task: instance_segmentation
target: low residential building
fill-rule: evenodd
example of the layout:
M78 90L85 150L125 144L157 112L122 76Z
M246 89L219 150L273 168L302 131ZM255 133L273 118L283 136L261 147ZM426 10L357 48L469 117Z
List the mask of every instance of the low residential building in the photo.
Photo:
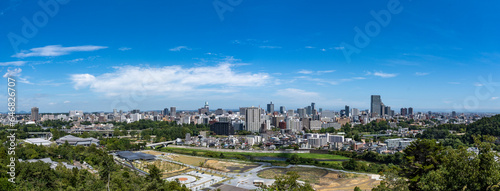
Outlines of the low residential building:
M52 142L44 139L38 138L27 138L29 139L25 139L24 142L30 144L45 146L48 146L52 144Z
M59 145L66 143L64 142L69 142L67 143L74 146L81 145L85 146L89 146L92 144L96 144L94 145L99 146L99 140L94 138L84 138L76 137L71 135L67 135L56 140L56 143Z

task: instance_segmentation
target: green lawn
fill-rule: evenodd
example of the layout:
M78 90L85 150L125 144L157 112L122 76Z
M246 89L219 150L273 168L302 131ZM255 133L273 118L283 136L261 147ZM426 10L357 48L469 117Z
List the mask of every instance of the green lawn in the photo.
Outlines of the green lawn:
M226 157L229 157L238 155L242 155L260 157L284 157L289 158L294 153L265 153L237 152L233 152L221 150L216 152L223 152ZM301 157L305 158L320 159L331 159L335 160L350 159L347 157L338 155L326 154L301 153L296 153ZM206 150L196 149L192 149L168 147L167 148L163 148L160 150L165 151L173 151L177 153L190 154L194 151L196 151L198 155L202 155L206 152L208 152Z

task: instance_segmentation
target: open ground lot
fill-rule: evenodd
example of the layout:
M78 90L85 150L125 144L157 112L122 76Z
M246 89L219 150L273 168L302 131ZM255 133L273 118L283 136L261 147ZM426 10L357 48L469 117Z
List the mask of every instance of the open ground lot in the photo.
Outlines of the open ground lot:
M320 190L330 191L353 190L357 186L364 190L370 190L374 187L380 183L380 181L373 179L369 175L364 175L344 173L315 168L297 167L292 167L290 168L270 168L262 170L258 172L258 176L262 178L271 179L278 175L282 175L289 171L296 171L300 176L299 180L306 181L312 184L315 189Z
M222 149L216 152L223 152L226 157L230 158L239 156L262 157L282 157L289 158L294 153L263 153L253 152L255 153L249 152L242 153L240 152L231 152L231 150L227 149ZM305 158L319 159L342 160L346 160L350 159L350 158L338 155L326 154L304 153L297 153L298 156ZM185 148L165 147L167 148L163 148L160 150L167 152L172 152L184 154L192 154L194 150L198 155L203 155L207 152L209 152L210 151L193 148L193 149L189 148L189 149Z
M213 169L225 172L235 173L239 173L247 171L254 168L258 167L260 165L250 164L241 163L224 161L216 160L207 160L203 166L204 167Z

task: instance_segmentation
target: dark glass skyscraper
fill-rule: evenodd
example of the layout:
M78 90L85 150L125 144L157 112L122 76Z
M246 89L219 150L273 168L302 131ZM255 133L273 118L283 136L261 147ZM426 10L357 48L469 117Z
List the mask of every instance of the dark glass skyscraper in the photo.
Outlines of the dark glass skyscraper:
M371 95L371 116L374 117L379 117L381 113L380 112L382 111L381 104L382 104L380 95Z
M272 102L269 104L267 104L267 113L271 113L272 114L275 110L274 109L274 105Z

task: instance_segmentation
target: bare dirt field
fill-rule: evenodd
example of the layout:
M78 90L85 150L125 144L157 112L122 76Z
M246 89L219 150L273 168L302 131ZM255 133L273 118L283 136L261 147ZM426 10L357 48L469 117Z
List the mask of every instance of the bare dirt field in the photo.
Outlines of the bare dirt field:
M300 176L299 180L310 182L316 190L331 191L340 191L347 190L351 191L357 186L364 190L370 190L381 182L370 178L372 177L365 175L358 175L342 173L320 169L315 168L295 167L290 168L272 168L263 170L258 173L258 177L271 179L278 175L282 175L289 171L296 171Z

